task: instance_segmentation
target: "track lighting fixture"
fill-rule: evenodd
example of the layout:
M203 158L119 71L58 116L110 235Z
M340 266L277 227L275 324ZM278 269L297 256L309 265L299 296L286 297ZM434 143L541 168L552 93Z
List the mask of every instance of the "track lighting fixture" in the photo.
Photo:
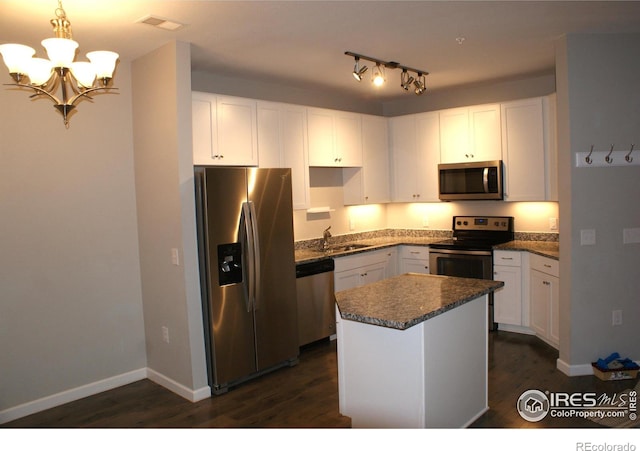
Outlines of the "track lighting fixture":
M384 66L379 65L381 64L376 64L372 72L372 83L376 86L382 86L385 82L386 81L384 71Z
M423 74L421 73L417 73L418 77L419 78L414 81L415 90L414 91L416 95L422 95L426 90L425 78Z
M353 73L354 78L361 82L363 74L367 71L367 66L360 67L360 59L366 60L376 64L372 71L372 83L376 86L381 86L386 82L385 69L402 69L400 86L404 91L409 91L413 85L415 95L422 95L426 90L425 75L429 74L427 71L411 68L392 61L385 61L355 53L346 50L345 54L354 58L355 62ZM415 78L408 72L413 72L417 75Z
M368 70L367 66L362 66L364 67L360 68L359 63L359 57L355 57L355 63L353 73L354 78L358 81L361 81L362 79L363 74Z
M408 91L414 81L414 79L407 71L407 69L403 69L403 71L401 75L401 86L404 90Z

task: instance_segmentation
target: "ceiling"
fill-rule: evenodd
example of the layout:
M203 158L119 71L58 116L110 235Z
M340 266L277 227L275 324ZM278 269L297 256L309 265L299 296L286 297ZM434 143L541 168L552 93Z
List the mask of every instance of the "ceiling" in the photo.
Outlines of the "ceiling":
M640 32L640 1L511 1L253 1L64 0L63 4L82 54L92 50L108 49L119 52L121 60L131 61L172 40L192 42L192 69L245 79L276 83L304 89L329 90L366 101L384 101L413 95L400 89L400 70L388 70L386 86L374 88L367 77L358 84L351 75L355 60L343 54L349 51L427 71L427 88L433 90L553 72L556 39L567 33L617 33ZM36 48L38 56L45 56L39 41L52 35L50 22L58 0L0 0L0 43L19 42ZM138 22L150 14L185 24L180 30L170 32Z

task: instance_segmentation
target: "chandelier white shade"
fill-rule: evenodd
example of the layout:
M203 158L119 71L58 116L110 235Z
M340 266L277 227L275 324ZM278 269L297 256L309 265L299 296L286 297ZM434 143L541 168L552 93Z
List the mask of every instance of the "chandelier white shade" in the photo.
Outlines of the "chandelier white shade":
M94 51L86 54L88 61L74 61L79 44L72 39L71 26L62 7L61 0L58 0L58 7L55 12L56 18L51 20L56 37L42 40L41 44L45 49L48 59L34 57L36 51L29 46L13 43L0 45L0 52L11 76L15 82L10 85L31 89L36 92L32 96L46 96L54 102L54 106L63 116L65 127L69 127L69 115L74 109L77 102L83 98L89 98L90 93L115 89L109 85L119 57L117 53L109 51ZM60 96L54 95L59 89L61 92Z

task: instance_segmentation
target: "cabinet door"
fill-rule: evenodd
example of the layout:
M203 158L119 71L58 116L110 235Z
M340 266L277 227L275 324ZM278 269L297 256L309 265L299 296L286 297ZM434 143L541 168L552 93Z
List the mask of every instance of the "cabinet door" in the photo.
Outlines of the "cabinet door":
M416 118L416 134L417 158L415 166L417 170L413 174L416 179L416 185L418 188L419 200L423 202L439 202L439 195L438 174L437 167L440 162L440 125L438 113L419 114Z
M337 292L357 287L361 285L361 272L360 268L356 268L337 272L334 273L334 288L335 292Z
M214 158L214 154L217 154L216 107L216 99L215 95L197 92L192 92L192 140L194 165L209 165L217 163L217 158Z
M220 156L219 164L223 165L246 166L257 166L258 162L257 151L256 100L217 96L217 151Z
M470 145L472 154L472 159L478 161L489 161L502 159L501 133L500 104L474 106L469 108Z
M549 276L537 270L530 270L530 306L531 310L530 321L530 326L536 333L545 338L549 337L550 299L550 293L548 280Z
M551 276L547 279L550 285L548 286L550 299L549 302L549 312L550 316L549 321L549 340L558 347L560 339L559 302L559 278Z
M375 263L377 264L370 265L363 268L361 274L362 280L361 278L362 285L373 283L382 280L386 279L386 267L385 263Z
M405 274L410 272L424 274L429 274L428 260L420 259L422 260L414 259L409 259L403 258L401 261L401 265L402 269L400 273Z
M290 105L284 105L282 112L282 167L291 168L292 174L292 197L294 209L305 209L309 207L310 203L310 188L308 158L308 146L306 120L306 108Z
M512 201L543 201L547 199L546 193L545 164L546 154L545 149L543 100L539 98L525 100L506 103L501 106L502 112L502 134L503 156L505 164L505 200Z
M382 117L364 115L362 119L362 135L363 157L362 168L343 168L343 188L345 205L352 205L376 203L385 203L390 201L389 170L389 148L387 119Z
M468 108L457 108L440 112L440 138L441 142L440 157L442 163L451 163L471 161L474 157L469 138L469 113Z
M306 129L306 108L293 105L264 102L259 102L257 108L258 150L259 160L259 167L270 168L290 168L292 172L292 196L294 209L306 209L309 205L309 194L308 149Z
M416 202L419 198L420 193L417 184L417 171L416 167L417 155L417 147L416 120L415 115L408 115L390 119L390 126L392 161L392 200L395 202Z
M307 112L309 148L309 166L336 166L334 151L334 118L331 111L319 109L315 109L309 108Z
M345 167L360 167L363 163L362 128L362 123L361 116L357 114L338 112L334 112L334 129L335 139L334 160L336 166Z
M504 281L505 285L494 292L494 322L514 325L522 325L522 281L521 268L518 266L502 266L496 265L494 268L494 280Z

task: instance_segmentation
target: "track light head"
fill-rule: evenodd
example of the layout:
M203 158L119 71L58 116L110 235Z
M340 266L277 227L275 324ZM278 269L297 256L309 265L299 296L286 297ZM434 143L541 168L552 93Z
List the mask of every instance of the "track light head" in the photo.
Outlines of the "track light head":
M414 93L417 95L422 95L426 90L425 79L423 74L419 73L418 74L418 79L415 80L414 84L415 88Z
M414 81L414 79L407 71L407 69L403 69L403 71L401 75L401 86L403 89L408 91Z
M376 86L382 86L385 82L386 81L384 73L384 67L377 63L372 72L372 83Z
M361 68L359 66L359 57L355 57L355 62L354 69L352 74L354 78L358 81L361 81L363 75L367 70L368 69L366 65Z

